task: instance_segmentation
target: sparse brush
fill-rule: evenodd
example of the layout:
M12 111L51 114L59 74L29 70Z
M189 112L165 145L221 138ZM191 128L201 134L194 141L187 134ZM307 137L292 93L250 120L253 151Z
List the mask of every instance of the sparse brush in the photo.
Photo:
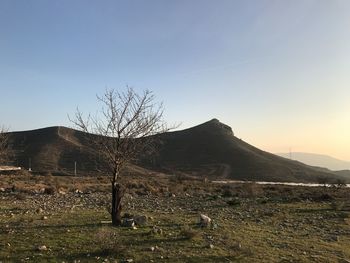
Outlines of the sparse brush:
M230 189L225 189L222 194L223 197L232 197L233 195L233 191Z
M229 200L226 202L226 203L231 206L237 206L241 205L241 201L237 198Z
M350 216L348 212L344 211L340 211L336 214L338 214L337 216L345 221L348 220L350 220Z
M345 206L345 202L341 201L333 201L332 203L331 201L331 205L330 203L332 209L336 211L340 211L343 210L344 206Z
M110 229L106 228L103 228L99 229L95 235L95 236L94 240L96 244L104 254L117 254L125 250L125 247L121 245L118 241L118 237L117 233Z
M46 187L44 191L44 194L52 195L56 194L56 188L52 186L48 186L50 187Z
M184 226L181 230L180 235L186 239L193 239L199 235L198 231L197 231L193 229L188 226Z
M250 183L248 183L242 184L242 196L245 197L250 198L254 197L263 196L264 192L264 191L261 185L259 185L254 182Z
M24 193L20 192L18 192L15 196L15 197L17 200L21 200L22 201L26 199L26 195Z
M59 178L54 178L53 183L53 188L54 186L57 193L62 186L59 180L57 179Z
M222 188L223 192L222 193L222 197L230 197L234 196L234 192L232 186L228 185L224 185Z

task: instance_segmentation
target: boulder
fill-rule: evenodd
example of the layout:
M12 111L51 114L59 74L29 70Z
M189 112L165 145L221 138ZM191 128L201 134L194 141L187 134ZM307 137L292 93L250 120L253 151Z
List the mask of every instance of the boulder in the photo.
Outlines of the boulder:
M211 223L212 219L209 217L203 214L200 214L200 223L199 221L200 226L204 227L208 227Z
M40 246L38 248L39 251L46 251L47 249L48 248L44 245Z
M143 215L137 215L139 216L134 216L134 218L133 218L136 225L141 226L145 226L147 223L147 217Z

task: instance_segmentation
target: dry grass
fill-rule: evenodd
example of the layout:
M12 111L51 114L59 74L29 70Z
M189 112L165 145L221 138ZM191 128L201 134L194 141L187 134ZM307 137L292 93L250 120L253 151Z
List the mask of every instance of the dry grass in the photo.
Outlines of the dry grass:
M106 260L122 262L131 258L136 262L230 262L279 262L283 260L287 262L339 262L350 259L350 230L349 211L338 206L350 196L347 188L338 189L279 186L234 184L228 185L214 184L197 180L185 180L179 185L177 181L169 180L162 176L153 175L147 178L130 177L122 180L130 189L124 201L124 212L143 215L149 218L146 226L138 226L136 230L124 227L116 228L100 222L110 220L110 216L104 207L108 202L110 188L108 177L88 178L31 176L21 177L17 175L1 177L0 186L6 188L5 193L0 193L0 262L18 262L22 260L30 262L73 262L77 260L84 262L93 262ZM56 182L60 188L70 190L66 195L51 195L39 194L32 192L45 187L55 187ZM200 213L205 213L214 220L210 228L197 228ZM47 210L39 214L33 208L33 204L38 207L47 204ZM49 249L44 252L37 252L38 245L46 245ZM72 193L77 187L86 193L81 195ZM58 209L49 207L61 202L65 204ZM16 189L12 193L11 185L16 185ZM47 220L41 219L45 215Z

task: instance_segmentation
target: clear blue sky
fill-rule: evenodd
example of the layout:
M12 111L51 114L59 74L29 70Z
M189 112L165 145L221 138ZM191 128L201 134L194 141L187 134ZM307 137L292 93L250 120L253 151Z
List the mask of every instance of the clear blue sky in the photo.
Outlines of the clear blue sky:
M58 1L36 0L0 0L0 122L13 130L31 129L56 125L71 126L66 115L74 113L77 105L84 111L96 112L97 108L95 94L101 94L107 88L123 89L127 84L138 90L151 89L166 108L166 119L170 122L182 122L183 129L215 117L231 126L237 136L263 149L274 152L287 151L290 146L292 150L323 153L350 160L350 56L350 0L296 0L292 1L244 0L200 0L152 1L132 0L118 1L62 0Z

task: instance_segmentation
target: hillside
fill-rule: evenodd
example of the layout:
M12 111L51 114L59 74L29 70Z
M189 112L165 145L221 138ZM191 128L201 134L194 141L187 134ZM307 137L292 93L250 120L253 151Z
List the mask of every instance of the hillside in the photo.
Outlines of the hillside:
M244 180L275 181L293 181L297 182L316 181L321 177L335 177L329 172L316 170L312 167L306 165L296 161L292 161L261 150L253 146L234 136L232 129L228 126L215 119L185 130L167 133L162 136L163 146L158 157L157 162L158 166L176 171L181 171L196 175L219 178L224 178Z
M343 170L349 170L350 168L350 162L345 161L337 159L333 157L326 155L310 153L300 152L292 152L291 155L293 160L296 160L312 166L324 167L330 170L336 171ZM277 153L277 155L287 158L289 158L290 154L288 153Z
M181 172L192 175L213 178L221 178L245 180L278 181L309 182L317 182L320 177L329 177L333 179L338 177L330 172L317 170L299 162L286 159L261 150L235 137L231 128L215 119L185 130L166 133L159 136L163 144L159 149L159 154L141 159L137 165L147 169L172 173ZM46 171L73 174L75 161L79 173L87 174L95 171L102 165L98 155L93 148L89 146L89 134L63 127L51 127L37 130L10 133L11 142L15 157L14 165L28 168L30 159L32 170L37 171Z
M36 130L10 133L10 140L14 155L14 165L23 167L28 169L29 167L34 171L38 171L42 172L47 171L65 172L72 173L74 172L74 165L76 161L80 171L88 171L96 169L96 154L88 145L87 134L71 129L63 127L50 127Z

